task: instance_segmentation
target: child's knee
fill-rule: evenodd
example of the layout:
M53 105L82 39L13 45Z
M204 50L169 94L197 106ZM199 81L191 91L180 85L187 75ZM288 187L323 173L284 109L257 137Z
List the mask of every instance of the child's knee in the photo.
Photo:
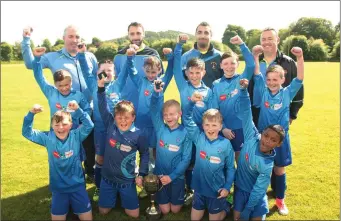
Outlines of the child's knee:
M107 215L111 210L111 208L105 208L99 207L99 211L100 215Z
M274 172L277 176L281 176L281 175L285 174L285 167L279 167L275 166L274 168Z
M103 165L104 161L104 157L99 155L96 155L95 160L96 158L96 163L100 165L101 167Z
M125 209L125 213L129 216L134 218L138 218L139 216L139 209L131 210Z
M180 211L182 207L182 205L171 205L171 212L175 214L180 212Z
M171 209L169 204L159 204L160 209L163 215L165 215L169 213Z

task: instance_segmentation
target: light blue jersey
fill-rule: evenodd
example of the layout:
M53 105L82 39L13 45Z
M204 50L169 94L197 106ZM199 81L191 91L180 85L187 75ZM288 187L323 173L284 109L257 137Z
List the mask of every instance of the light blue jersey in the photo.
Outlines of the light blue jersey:
M60 192L62 193L75 192L81 188L84 188L85 183L83 171L81 163L81 145L82 143L90 133L93 128L93 124L88 114L84 112L80 108L74 112L75 118L79 118L83 125L74 130L70 130L68 137L63 141L56 137L54 131L46 132L42 132L38 130L32 129L34 115L30 112L25 116L22 131L22 135L29 140L33 142L46 147L48 154L50 180L49 180L51 192Z

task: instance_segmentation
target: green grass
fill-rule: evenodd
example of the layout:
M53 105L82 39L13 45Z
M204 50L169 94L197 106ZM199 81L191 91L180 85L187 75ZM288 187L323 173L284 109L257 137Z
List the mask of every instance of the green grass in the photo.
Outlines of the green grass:
M340 101L339 92L340 88L339 63L307 63L305 67L305 95L304 106L299 113L298 119L292 124L290 132L292 145L293 159L293 164L287 168L287 182L288 186L286 200L290 213L285 219L290 220L317 220L326 219L333 220L340 219L340 194L339 189L340 149L339 144L340 124L340 115L339 111ZM49 126L49 114L47 101L34 80L32 71L26 69L23 64L1 64L1 165L2 169L1 180L1 218L5 220L46 220L51 218L49 208L51 200L51 194L48 189L48 172L47 155L45 149L28 141L21 136L21 130L23 118L31 106L36 103L42 104L46 111L36 116L34 127L43 130L47 130ZM94 220L116 220L129 219L119 206L107 216L103 217L98 214L97 204L93 203ZM180 214L165 216L163 220L190 220L190 208L184 208ZM173 80L166 92L166 100L173 98L179 100L179 95ZM273 208L274 200L269 194L269 205L271 212L266 219L273 220L280 220L284 218L276 213ZM143 214L148 202L146 199L141 201L141 214ZM45 75L51 82L52 78L49 70L44 70ZM86 185L91 196L94 190L94 185ZM241 63L240 71L245 64ZM146 219L142 215L140 219Z

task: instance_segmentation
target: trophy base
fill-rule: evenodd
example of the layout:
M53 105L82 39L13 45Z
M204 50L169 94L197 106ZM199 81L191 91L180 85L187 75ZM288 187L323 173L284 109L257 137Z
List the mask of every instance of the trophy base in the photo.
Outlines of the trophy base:
M157 207L148 207L146 210L146 214L147 220L152 221L159 220L161 216L161 210Z

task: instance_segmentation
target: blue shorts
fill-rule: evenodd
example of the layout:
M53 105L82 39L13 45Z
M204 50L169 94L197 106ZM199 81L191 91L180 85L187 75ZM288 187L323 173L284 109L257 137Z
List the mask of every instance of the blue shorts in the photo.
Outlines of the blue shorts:
M184 203L184 196L185 184L185 180L183 179L176 179L167 185L162 187L162 189L156 193L156 202L159 204L166 204L170 203L173 205L183 205Z
M120 194L121 202L122 207L129 210L134 210L139 208L139 201L137 195L136 185L135 183L123 184L119 184L106 179L106 178L102 177L100 188L99 202L98 203L99 207L106 208L114 208L116 204L117 194L118 193Z
M231 130L234 132L235 138L231 140L230 141L234 151L236 152L237 151L241 151L243 143L244 143L244 138L243 129L238 129L234 130Z
M69 209L69 205L71 204L73 212L76 214L82 214L88 212L92 210L91 204L85 186L81 187L78 191L69 193L66 193L52 192L51 215L57 215L59 216L68 214Z
M105 147L106 139L106 131L95 127L94 130L94 139L96 155L103 156L104 156Z
M156 148L157 139L156 138L156 133L154 127L147 127L142 129L143 131L143 136L145 136L145 137L148 141L149 147L154 148Z
M234 210L241 212L243 211L249 199L250 193L244 191L235 186L234 189L233 201L234 203ZM266 193L263 198L261 198L256 206L255 206L253 211L251 212L250 217L261 217L269 212L268 205L268 199Z
M275 148L276 153L274 161L274 165L280 167L284 167L292 164L292 157L291 153L290 140L288 132L286 132L286 135L281 146Z
M225 210L227 214L230 210L229 204L227 203L226 198L216 199L218 198L207 197L194 192L194 195L192 207L197 210L203 210L207 208L209 213L212 214L216 214L224 210Z

